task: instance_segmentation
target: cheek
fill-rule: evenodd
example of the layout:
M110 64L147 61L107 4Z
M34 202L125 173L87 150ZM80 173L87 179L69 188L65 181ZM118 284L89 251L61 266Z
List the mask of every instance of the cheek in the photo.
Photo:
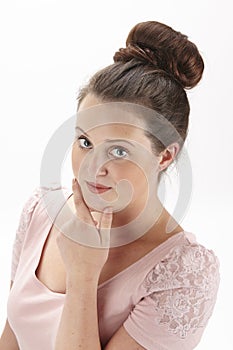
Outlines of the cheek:
M148 185L148 181L147 177L148 173L147 174L148 170L144 169L140 166L134 163L129 161L130 162L125 162L125 164L116 168L115 169L115 176L116 182L118 182L123 179L130 183L131 186L135 194L141 192L143 188L145 192Z
M140 193L146 194L148 190L148 182L147 173L140 168L139 167L135 167L133 174L132 184L135 190L135 194Z
M142 196L142 197L147 196L154 192L155 189L157 185L157 181L156 166L151 162L147 162L149 163L138 165L134 164L129 167L129 176L127 177L131 183L131 184L134 189L134 196L138 198Z

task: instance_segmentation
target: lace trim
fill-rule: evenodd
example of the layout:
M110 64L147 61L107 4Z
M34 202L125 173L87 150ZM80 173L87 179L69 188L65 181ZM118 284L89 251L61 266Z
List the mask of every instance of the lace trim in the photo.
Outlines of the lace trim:
M11 271L11 280L14 280L19 261L26 232L32 217L32 215L37 204L42 197L45 193L51 190L56 190L61 188L63 187L55 185L50 187L39 187L39 186L34 189L31 195L24 205L22 210L20 216L18 227L16 231L15 240L14 240L12 256Z
M36 205L40 199L42 195L42 193L41 188L36 188L26 203L21 213L19 224L17 232L20 233L25 233L31 219L31 216L33 212Z
M206 325L213 311L216 299L219 283L219 263L218 259L213 252L198 244L191 244L174 247L167 256L156 265L149 273L144 281L143 285L152 301L156 312L156 319L158 323L164 325L171 333L176 334L181 338L186 338L189 333L195 333L197 329Z

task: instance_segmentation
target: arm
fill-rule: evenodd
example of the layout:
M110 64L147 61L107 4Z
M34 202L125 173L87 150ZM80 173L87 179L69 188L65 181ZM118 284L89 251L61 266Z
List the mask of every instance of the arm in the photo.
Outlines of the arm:
M184 347L192 348L199 342L204 329L212 312L218 285L218 265L212 253L208 251L203 247L196 244L192 245L188 244L175 247L148 273L142 285L145 290L145 295L136 305L122 325L105 346L102 350L119 350L123 348L129 350L139 350L157 348L168 348L174 350L178 350ZM62 234L56 239L66 267L67 279L67 292L66 299L58 333L55 350L60 350L66 348L70 349L101 350L98 326L97 301L97 280L108 256L108 249L101 247L95 248L81 245ZM91 232L80 224L80 232L85 233L85 237L89 236ZM111 219L105 217L103 227L111 227ZM174 261L179 268L174 274L172 262ZM85 211L80 202L78 213ZM188 262L195 262L195 266L191 270ZM102 221L99 233L101 237L106 238L101 231ZM85 218L87 218L89 213L85 212ZM170 287L164 289L164 285Z
M145 296L136 304L123 324L120 328L112 337L109 342L103 350L118 350L122 348L131 350L138 349L168 349L172 350L189 349L194 349L200 341L214 307L219 283L219 265L217 260L213 253L199 245L188 245L182 246L174 247L166 257L156 265L147 275L142 285L145 291ZM195 267L191 270L187 262L196 263ZM178 271L174 274L174 264L179 267ZM168 289L163 289L165 284ZM139 347L135 342L141 344Z
M122 325L113 336L104 348L103 350L118 350L122 349L133 350L147 350L136 342L126 331Z
M33 192L31 196L26 201L21 212L20 218L15 238L12 255L11 278L11 282L10 289L12 287L19 261L23 244L24 242L26 232L32 216L34 210L38 202L42 196L42 190L40 187L36 187ZM0 340L0 350L19 350L19 348L16 337L11 328L8 321L6 319L6 323L2 334Z
M56 342L55 350L61 350L65 349L74 350L78 348L87 350L90 349L101 350L98 326L97 303L97 296L98 276L96 277L86 278L82 273L74 278L67 281L67 287L66 298L61 319ZM93 276L91 273L89 276Z
M98 282L101 271L108 257L109 248L110 230L112 219L112 211L103 213L100 222L100 227L99 231L90 231L90 227L82 224L84 217L92 226L93 222L91 216L81 197L82 196L73 181L74 199L77 210L79 216L76 220L76 232L83 232L86 238L95 234L99 235L101 239L99 245L89 246L79 244L77 240L70 239L66 230L66 235L60 234L57 238L57 243L66 268L66 297L56 339L55 350L62 350L66 349L73 350L77 349L94 350L101 350L98 321L97 296ZM129 350L143 349L121 329L113 338L106 349L111 350L126 348ZM66 229L69 229L69 221L67 221Z
M65 224L60 226L61 231L66 233L64 234L60 233L57 238L57 243L60 250L61 256L64 262L66 271L66 297L56 339L55 344L55 350L62 350L66 349L73 350L78 348L88 350L101 350L98 327L97 302L97 292L99 276L108 256L109 248L103 248L102 243L108 238L112 219L112 214L103 212L100 224L100 230L97 231L92 217L82 197L81 190L77 182L73 180L72 186L74 194L74 201L76 208L77 217L69 219L65 214L61 216ZM82 233L83 237L88 239L93 237L95 240L94 248L91 244L84 245L79 243L80 239L79 233ZM103 229L107 229L106 235L103 236ZM74 239L73 232L77 235Z
M102 350L99 336L97 307L97 296L98 278L94 277L86 278L82 275L77 276L67 282L67 291L66 298L56 341L55 350L60 350L68 349L70 350L81 349ZM104 350L118 350L122 349L133 350L143 350L145 349L136 342L125 330L122 325L120 328L109 341ZM81 288L77 286L82 286Z
M0 340L0 350L19 350L19 346L18 345L17 340L14 333L11 328L7 320L2 334ZM11 281L11 284L10 288L12 287L13 281Z

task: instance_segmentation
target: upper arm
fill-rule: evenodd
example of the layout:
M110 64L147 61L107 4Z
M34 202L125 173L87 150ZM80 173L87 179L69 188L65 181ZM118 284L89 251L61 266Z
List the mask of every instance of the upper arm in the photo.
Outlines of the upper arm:
M190 350L195 348L199 342L214 308L219 284L219 268L218 261L214 255L201 247L193 246L180 254L180 249L174 250L172 255L162 261L158 264L149 272L144 281L145 294L134 307L121 327L112 337L109 341L104 350L119 350L123 348L130 350L142 349L151 350L155 349L186 350Z
M11 274L11 281L10 288L12 287L18 265L27 229L31 219L33 211L41 196L41 191L39 187L36 187L31 195L24 204L21 213L16 233L12 251ZM0 350L19 350L18 342L14 333L9 323L7 318L5 326L0 339Z
M42 194L40 187L36 187L29 198L28 198L23 207L21 213L18 225L15 236L12 252L11 273L11 280L13 281L15 278L16 271L18 266L20 257L24 242L27 229L30 223L34 209L40 198Z
M133 350L145 350L145 348L143 347L132 338L126 331L122 325L118 330L113 336L104 348L104 350L118 350L122 349Z
M18 344L16 337L9 324L8 320L6 320L5 326L0 339L0 350L20 350ZM12 287L13 281L11 281L11 286L9 287Z
M17 340L14 333L11 328L9 324L8 320L6 320L5 326L2 334L0 340L0 350L20 350L18 344Z

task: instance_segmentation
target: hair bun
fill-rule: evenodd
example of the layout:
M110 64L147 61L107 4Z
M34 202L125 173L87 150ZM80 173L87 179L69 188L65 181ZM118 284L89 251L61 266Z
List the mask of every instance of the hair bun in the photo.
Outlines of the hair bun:
M163 71L172 76L186 89L191 89L199 82L202 76L204 68L204 62L195 44L188 40L188 37L166 25L155 21L140 22L132 28L128 35L126 42L126 48L121 48L114 56L114 61L117 62L119 61L126 62L134 58L144 62Z

